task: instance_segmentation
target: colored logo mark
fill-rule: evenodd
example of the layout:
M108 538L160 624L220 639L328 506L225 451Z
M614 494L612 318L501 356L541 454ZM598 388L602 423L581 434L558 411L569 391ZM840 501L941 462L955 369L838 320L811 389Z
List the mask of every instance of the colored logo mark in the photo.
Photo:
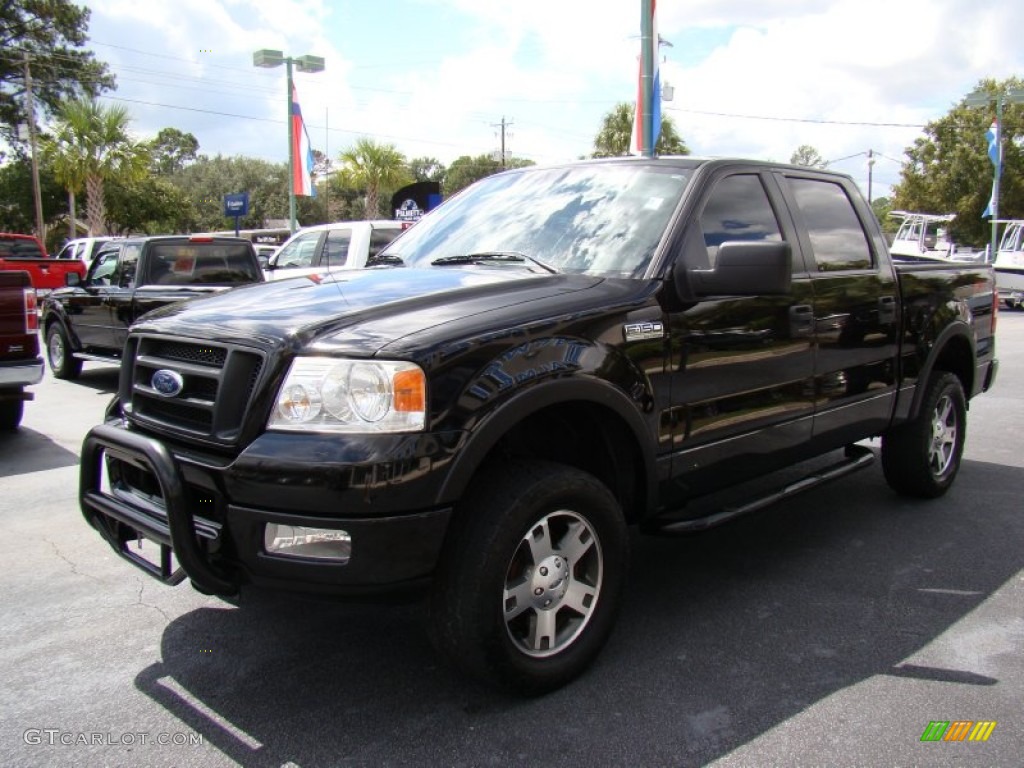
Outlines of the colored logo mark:
M919 741L987 741L997 725L997 721L930 721Z

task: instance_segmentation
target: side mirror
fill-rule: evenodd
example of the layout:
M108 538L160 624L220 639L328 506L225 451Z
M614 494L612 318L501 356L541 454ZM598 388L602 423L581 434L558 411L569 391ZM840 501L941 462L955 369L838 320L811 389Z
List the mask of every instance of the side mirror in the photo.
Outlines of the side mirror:
M711 270L690 269L686 275L688 284L695 297L727 295L751 296L762 295L785 295L791 291L792 255L790 244L783 242L766 242L730 241L722 244L718 251L715 265Z
M68 287L77 287L81 285L82 279L80 275L76 272L69 272L65 274L65 285Z

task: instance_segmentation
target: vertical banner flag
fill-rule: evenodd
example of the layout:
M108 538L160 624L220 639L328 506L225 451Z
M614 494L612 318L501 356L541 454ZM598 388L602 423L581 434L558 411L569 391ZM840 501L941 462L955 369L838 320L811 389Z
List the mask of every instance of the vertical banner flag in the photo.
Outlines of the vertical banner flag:
M295 195L315 196L315 189L312 184L311 176L314 160L310 140L302 117L296 90L293 83L291 97L292 140L292 169Z
M985 135L988 143L988 154L995 170L994 173L997 178L1001 173L1001 148L999 138L999 126L997 120L995 118ZM991 218L993 214L995 190L995 180L994 178L992 192L988 204L982 214L981 218Z
M652 114L652 145L656 146L660 134L661 124L661 93L659 53L660 41L657 28L656 15L656 0L651 0L651 44L653 48L652 95L652 101L650 110ZM642 117L643 108L646 100L644 91L642 76L643 42L641 38L641 50L640 61L638 65L638 81L637 96L632 131L631 154L638 155L642 154L646 148L645 144Z

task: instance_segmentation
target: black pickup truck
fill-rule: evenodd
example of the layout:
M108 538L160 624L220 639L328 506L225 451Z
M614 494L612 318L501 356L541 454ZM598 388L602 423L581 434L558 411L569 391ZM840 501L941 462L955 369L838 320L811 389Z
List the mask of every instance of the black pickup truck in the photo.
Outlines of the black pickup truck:
M116 362L120 360L129 326L145 313L181 301L263 281L264 277L252 243L238 238L185 235L135 237L103 243L93 258L84 279L75 274L66 276L67 286L52 292L43 302L43 327L48 362L55 378L76 379L85 360Z
M632 158L510 171L484 179L432 212L380 254L381 268L278 282L176 306L144 317L128 334L118 396L83 444L80 501L85 518L122 556L169 584L189 578L197 590L229 599L250 588L281 589L337 597L427 587L434 641L460 667L486 680L529 694L549 690L579 675L606 642L624 590L629 524L657 534L698 531L868 465L875 451L857 442L880 435L884 475L897 493L940 497L957 475L965 441L967 401L994 383L996 296L989 266L893 265L877 222L850 177L817 170L751 161ZM810 476L721 509L705 504L717 491L812 458Z

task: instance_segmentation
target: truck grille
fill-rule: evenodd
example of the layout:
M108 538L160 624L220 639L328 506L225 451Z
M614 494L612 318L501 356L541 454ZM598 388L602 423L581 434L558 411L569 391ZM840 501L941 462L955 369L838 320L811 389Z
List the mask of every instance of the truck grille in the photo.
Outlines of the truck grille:
M126 414L133 422L192 441L228 447L237 443L264 361L262 354L249 348L184 339L140 335L129 336L124 355L120 396ZM172 388L179 391L161 394L154 385L154 376L158 371L171 372L180 378Z

